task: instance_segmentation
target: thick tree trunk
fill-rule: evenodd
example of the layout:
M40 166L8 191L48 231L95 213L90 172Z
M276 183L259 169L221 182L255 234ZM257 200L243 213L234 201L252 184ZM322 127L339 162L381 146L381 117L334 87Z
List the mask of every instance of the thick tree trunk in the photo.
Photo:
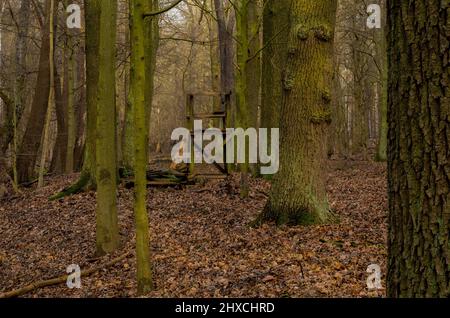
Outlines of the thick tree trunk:
M287 52L287 46L289 30L289 15L292 3L292 0L267 0L264 5L263 20L263 45L264 49L262 52L262 91L261 117L261 127L266 128L279 128L280 109L282 100L282 71L286 62Z
M388 264L387 289L389 297L450 297L450 168L449 163L450 119L450 22L449 18L450 6L449 1L433 1L411 0L409 1L389 1L388 18L389 33L388 40L389 79L388 90L388 123L389 127L388 142L389 213Z
M331 117L331 94L333 59L333 47L334 29L337 1L323 0L297 0L292 3L289 38L287 47L288 55L283 78L283 100L281 108L280 129L280 169L274 180L269 200L263 213L258 221L273 220L280 224L303 224L324 223L330 221L331 215L326 194L325 184L326 178L324 170L327 153L327 132Z

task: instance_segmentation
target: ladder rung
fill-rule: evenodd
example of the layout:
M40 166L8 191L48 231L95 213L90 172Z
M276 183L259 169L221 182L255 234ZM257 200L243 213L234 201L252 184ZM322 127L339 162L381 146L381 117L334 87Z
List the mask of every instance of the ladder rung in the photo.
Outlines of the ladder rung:
M202 113L204 114L199 114L189 115L185 116L189 119L193 118L192 117L195 119L207 119L222 118L226 118L226 114L224 113Z

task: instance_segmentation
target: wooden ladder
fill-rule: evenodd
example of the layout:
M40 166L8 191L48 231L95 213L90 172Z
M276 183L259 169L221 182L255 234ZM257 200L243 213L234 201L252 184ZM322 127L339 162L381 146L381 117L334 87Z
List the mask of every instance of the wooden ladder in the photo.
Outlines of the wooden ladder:
M210 179L219 179L228 176L229 173L227 164L225 163L222 165L215 162L214 165L220 173L208 173L196 174L194 158L195 147L200 150L198 145L195 145L194 140L195 131L194 130L194 120L216 119L220 120L220 128L225 140L227 123L229 120L228 116L231 102L231 94L223 94L211 92L200 92L195 94L191 93L187 94L186 99L186 113L187 127L190 131L191 135L191 162L189 166L189 174L190 178L199 177ZM210 113L195 113L195 106L196 96L219 98L220 102L220 110L214 111L214 110ZM226 142L224 142L223 151L224 157L226 154ZM206 130L202 129L202 135Z

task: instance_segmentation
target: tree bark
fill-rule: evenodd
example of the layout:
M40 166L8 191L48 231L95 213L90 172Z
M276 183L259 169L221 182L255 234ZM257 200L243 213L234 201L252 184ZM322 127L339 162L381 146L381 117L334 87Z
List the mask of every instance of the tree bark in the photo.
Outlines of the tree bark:
M109 1L99 0L100 16L98 28L99 29L98 66L97 101L96 131L95 135L96 163L97 199L96 213L97 237L97 254L101 255L112 252L119 247L119 239L118 222L116 198L117 177L116 150L116 115L115 92L115 70L116 62L115 58L117 3L114 1Z
M379 123L377 145L375 160L383 162L387 161L387 134L388 130L387 119L387 84L388 78L387 53L387 46L386 37L387 33L386 18L386 1L382 0L382 27L379 31L378 39L379 43L377 47L377 61L381 71L379 87Z
M283 74L282 92L283 96L280 117L280 169L274 180L269 200L263 213L258 221L272 220L279 224L313 224L329 222L332 218L326 194L324 169L327 156L327 133L331 118L331 112L330 108L333 65L333 42L337 1L323 0L297 0L292 3L290 19L290 29L287 48L288 55Z
M134 204L134 209L136 229L136 249L138 290L139 294L144 294L150 291L153 287L151 263L150 262L149 237L149 228L146 201L147 191L147 185L146 172L148 157L148 134L146 98L147 80L148 82L146 65L145 43L146 29L144 21L142 17L146 7L143 0L130 0L130 28L131 50L131 81L130 85L134 116L134 130L133 134L134 142L134 172L135 180L134 195L135 199Z
M282 100L282 74L287 56L287 46L289 31L289 16L292 3L292 0L287 1L285 0L267 0L264 7L263 18L263 44L264 48L262 52L262 93L261 116L261 128L279 128L280 109Z
M100 8L100 0L85 0L85 18L86 28L85 37L86 73L86 134L85 151L81 179L87 182L81 186L86 187L96 188L96 144L95 140L96 136L97 110L97 92L99 72L98 60L99 54L99 40Z
M387 291L388 297L450 297L450 169L449 165L450 117L450 22L449 18L450 6L449 1L434 1L410 0L410 1L388 1L388 57L389 63L388 100L388 123L389 127L388 140L389 218Z

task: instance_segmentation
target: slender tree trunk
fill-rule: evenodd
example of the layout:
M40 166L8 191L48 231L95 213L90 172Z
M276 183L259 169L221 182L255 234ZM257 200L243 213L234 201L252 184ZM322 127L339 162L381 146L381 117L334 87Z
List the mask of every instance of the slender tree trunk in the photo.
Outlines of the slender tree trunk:
M375 159L377 161L383 161L383 162L387 160L387 133L388 129L387 118L387 92L388 70L387 64L386 29L386 5L385 1L382 1L382 10L383 14L382 21L382 27L379 31L378 39L379 43L377 47L377 58L378 64L381 69L381 82L379 85L379 95L380 99L379 104L379 127L377 145L377 149Z
M133 123L134 119L133 104L133 99L131 95L131 90L129 89L130 73L129 67L127 66L125 77L125 82L124 84L126 88L125 90L126 98L125 104L124 123L122 139L122 165L128 172L128 173L133 171L134 163L134 150L133 129L134 131ZM125 41L128 46L130 46L130 31L128 26L125 35ZM130 59L128 57L128 64L130 63Z
M250 118L248 100L247 71L249 55L249 47L248 12L248 0L243 0L236 3L236 23L237 35L236 35L238 44L236 45L237 51L237 66L235 91L236 97L236 113L237 125L245 130L250 126ZM240 194L243 199L249 196L248 174L249 169L248 156L248 151L249 147L246 144L245 148L246 156L246 162L239 166L241 175L240 188Z
M263 213L257 223L266 220L274 220L278 224L309 224L324 223L332 220L327 198L325 185L326 177L324 170L327 153L327 133L331 118L330 110L333 60L333 43L337 0L297 0L292 2L289 38L287 47L288 55L283 78L283 100L281 108L280 129L280 169L274 180L269 200Z
M119 240L118 223L116 197L117 178L116 149L116 115L115 92L115 58L117 3L114 1L107 1L99 0L100 8L99 39L97 98L96 132L95 134L97 197L96 217L97 221L97 254L101 255L112 252L119 246Z
M247 19L248 45L248 55L246 76L247 96L249 112L249 123L251 127L258 128L258 111L261 101L261 78L262 74L261 53L261 27L262 22L260 0L248 0Z
M159 47L159 15L152 17L144 18L144 27L145 35L144 42L146 55L145 60L145 70L146 74L145 83L145 93L147 129L148 131L152 109L152 104L154 92L154 77L156 69L156 60ZM159 8L159 0L145 1L145 10L151 12L157 11Z
M208 22L208 38L210 42L209 47L210 58L211 78L211 88L212 92L220 92L220 78L221 80L220 71L220 64L219 55L220 53L218 43L218 32L217 23L211 18L207 16ZM213 100L213 111L220 111L220 100ZM210 7L214 8L213 0L210 0Z
M219 49L220 51L221 77L221 89L223 94L229 94L232 92L233 84L233 54L232 50L233 42L233 31L234 19L231 17L229 17L228 22L226 18L222 0L214 0L214 4L218 26Z
M86 32L85 34L86 70L86 136L85 151L81 178L79 184L82 187L86 186L92 188L96 188L96 144L95 140L96 136L97 110L97 92L99 72L98 60L99 54L99 34L100 14L101 14L100 7L101 0L85 0L85 14Z
M136 228L136 250L138 293L144 294L150 291L153 287L149 245L149 228L146 204L147 186L146 172L148 157L148 133L146 100L147 78L145 43L146 29L144 21L142 17L146 6L143 0L130 0L130 28L131 50L131 91L134 113L134 172L135 179L134 196L135 197L134 208Z
M262 39L261 35L262 17L262 9L260 0L249 0L248 3L247 17L248 47L248 56L246 74L247 99L248 113L248 127L259 128L260 121L259 116L259 112L261 105L261 90L262 68L261 59ZM253 164L249 164L249 169L253 175L258 175L257 165Z
M450 3L446 1L431 1L411 0L409 1L388 1L388 20L389 33L388 46L389 71L388 116L389 129L388 140L389 218L387 292L389 297L450 297L450 168L449 163L450 119L450 75L449 71L450 33Z
M67 133L66 106L64 98L65 94L65 89L61 89L61 78L58 73L55 67L55 74L54 83L55 91L55 104L57 124L57 134L56 141L54 146L52 159L51 170L53 172L60 173L64 173L64 167L67 149Z
M67 149L65 165L65 171L68 175L74 171L74 154L76 138L76 130L77 126L75 112L75 95L74 91L75 87L76 69L76 64L74 48L73 33L70 29L66 28L67 36L67 43L66 52L67 56L65 57L67 62L67 140Z
M77 49L77 59L76 66L77 64L76 79L77 95L76 99L77 109L77 121L76 119L77 127L77 135L74 152L74 168L76 171L80 171L82 167L83 162L83 158L85 146L85 136L86 124L85 120L86 110L86 88L85 83L86 79L85 72L85 59L84 48L82 47L82 43L79 43L79 47Z
M50 86L47 109L46 110L46 115L44 129L42 149L39 171L38 184L38 188L43 187L44 183L44 175L48 150L50 141L49 136L50 123L53 111L54 95L54 32L55 4L55 0L50 0L49 21L49 48L50 46L49 55L49 72ZM30 120L34 120L31 117Z

